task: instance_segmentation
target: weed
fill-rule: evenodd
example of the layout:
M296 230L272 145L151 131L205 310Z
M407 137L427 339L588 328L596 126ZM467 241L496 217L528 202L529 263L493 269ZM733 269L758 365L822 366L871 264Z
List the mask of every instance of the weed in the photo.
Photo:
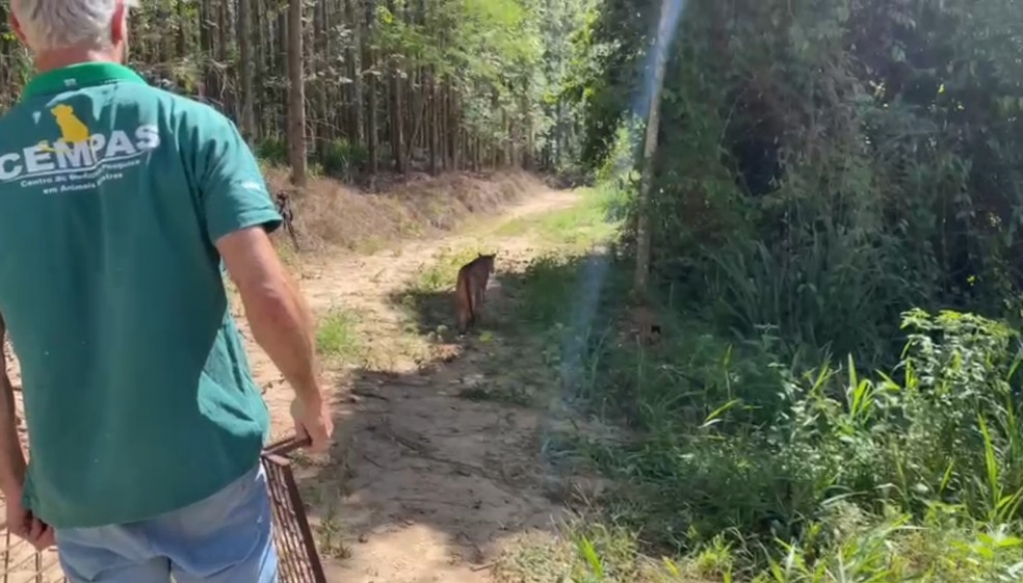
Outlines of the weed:
M318 547L320 551L333 558L342 560L351 557L351 548L344 541L344 530L339 518L336 510L331 508L326 515L322 518L318 529L319 539Z
M506 286L509 297L516 302L515 321L541 328L549 328L560 323L567 323L570 312L567 308L575 293L578 282L578 267L580 259L549 254L531 261L522 275L508 282Z
M317 348L320 354L328 358L347 360L357 357L360 351L360 343L356 329L357 321L354 315L349 311L336 307L329 310L319 318L316 340Z

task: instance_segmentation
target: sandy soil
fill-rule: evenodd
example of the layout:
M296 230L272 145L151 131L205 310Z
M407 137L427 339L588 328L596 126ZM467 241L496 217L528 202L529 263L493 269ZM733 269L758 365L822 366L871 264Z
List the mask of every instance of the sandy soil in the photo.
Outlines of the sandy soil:
M431 264L442 250L478 245L498 250L498 267L521 264L536 253L530 241L521 237L496 237L480 224L460 235L429 241L413 241L373 255L335 254L304 261L300 271L301 286L315 312L322 313L336 306L358 314L360 334L365 336L365 357L358 363L324 368L332 391L337 422L335 445L329 456L297 458L295 463L329 581L349 583L480 583L492 581L491 566L511 539L533 529L551 529L565 511L545 496L545 475L540 455L539 432L547 412L492 402L473 402L456 396L464 387L488 382L485 354L460 346L429 343L409 332L407 318L392 300L392 294L406 288L422 267ZM239 325L249 344L250 362L272 413L275 438L290 434L290 390L266 355L253 342L239 307ZM515 218L540 214L575 204L576 194L539 191L487 223L489 228ZM9 366L16 385L20 383L16 361Z

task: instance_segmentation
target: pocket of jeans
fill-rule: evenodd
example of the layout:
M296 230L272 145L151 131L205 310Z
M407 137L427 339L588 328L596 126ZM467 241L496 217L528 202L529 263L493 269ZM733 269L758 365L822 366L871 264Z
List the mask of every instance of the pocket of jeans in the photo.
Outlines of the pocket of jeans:
M265 473L261 464L210 498L182 510L175 519L176 527L173 531L164 531L152 542L170 559L176 568L194 577L209 576L232 568L262 554L271 537L271 512Z

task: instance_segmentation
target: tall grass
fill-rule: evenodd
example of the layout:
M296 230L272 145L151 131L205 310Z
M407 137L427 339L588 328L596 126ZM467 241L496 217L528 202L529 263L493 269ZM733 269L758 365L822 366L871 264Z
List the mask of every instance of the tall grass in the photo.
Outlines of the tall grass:
M908 311L899 322L906 345L889 373L862 374L851 355L836 363L825 356L815 365L780 339L778 328L759 326L759 335L742 340L721 333L719 324L665 311L661 342L649 348L623 338L620 296L613 289L604 296L603 319L593 323L584 356L582 381L570 390L596 414L629 429L630 438L615 442L573 435L571 447L619 486L602 510L602 522L618 534L611 537L581 530L576 539L574 582L690 582L695 580L794 583L894 582L981 583L1022 580L1023 574L1023 514L1023 446L1019 369L1023 352L1018 334L1003 324L969 313ZM579 285L579 261L546 256L533 263L520 283L523 322L557 331ZM645 556L673 556L672 561L652 561Z

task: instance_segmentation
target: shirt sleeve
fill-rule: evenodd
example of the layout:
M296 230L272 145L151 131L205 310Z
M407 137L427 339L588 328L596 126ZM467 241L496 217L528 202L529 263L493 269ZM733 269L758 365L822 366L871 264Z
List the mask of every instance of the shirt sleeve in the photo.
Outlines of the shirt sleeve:
M254 156L235 125L227 118L211 110L201 126L190 133L195 141L192 145L197 155L195 178L198 184L200 206L203 213L208 237L214 243L224 236L236 231L255 226L262 226L270 233L281 225L282 219L271 199L264 179Z

